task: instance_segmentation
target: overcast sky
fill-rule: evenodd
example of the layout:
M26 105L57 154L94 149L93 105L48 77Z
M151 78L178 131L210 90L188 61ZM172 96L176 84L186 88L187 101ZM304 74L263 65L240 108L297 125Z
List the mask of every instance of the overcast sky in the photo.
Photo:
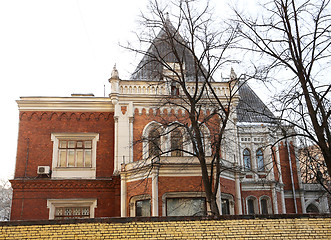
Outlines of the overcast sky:
M1 133L0 144L1 159L0 157L0 178L12 178L15 164L18 129L18 109L15 101L21 96L69 96L73 93L92 93L98 96L104 96L104 84L106 88L106 94L109 94L109 85L108 81L114 64L116 63L121 79L128 78L134 69L134 65L139 61L133 54L125 51L119 47L118 42L125 43L134 37L133 33L137 26L137 22L140 11L145 12L148 0L13 0L0 0L0 69L1 91L0 96L1 110L1 120L0 129ZM227 10L225 1L215 0L215 10L220 14L225 14ZM249 0L240 0L242 8L248 7L255 1Z

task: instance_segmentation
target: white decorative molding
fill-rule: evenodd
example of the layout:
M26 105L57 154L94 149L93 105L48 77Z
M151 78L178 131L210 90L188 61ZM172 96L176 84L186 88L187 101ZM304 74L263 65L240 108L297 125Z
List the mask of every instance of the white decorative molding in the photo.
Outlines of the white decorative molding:
M21 97L20 100L17 100L18 107L20 111L85 111L106 112L114 112L114 106L109 98L91 97Z
M47 208L49 208L49 219L54 219L55 215L55 209L58 207L90 207L90 218L94 218L95 216L95 209L97 206L97 199L48 199L47 202Z

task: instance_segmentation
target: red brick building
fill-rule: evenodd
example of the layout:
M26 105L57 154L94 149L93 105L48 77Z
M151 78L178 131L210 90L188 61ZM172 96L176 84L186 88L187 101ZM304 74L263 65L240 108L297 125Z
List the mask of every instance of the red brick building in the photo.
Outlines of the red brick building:
M110 80L111 92L108 97L95 97L91 95L74 95L70 97L24 97L17 101L20 112L19 132L15 176L12 181L13 195L11 219L45 219L81 217L159 216L202 215L209 212L201 179L201 170L197 160L188 153L193 151L192 145L184 143L185 132L171 131L171 126L166 127L160 123L166 118L170 121L185 121L185 111L179 107L160 107L160 102L168 95L182 93L176 87L168 84L166 80L156 81L155 68L167 78L167 71L156 65L148 65L145 56L130 80L121 80L115 67ZM299 165L295 150L295 138L272 145L280 134L272 130L271 113L265 105L248 85L238 80L233 112L222 152L223 163L217 200L221 214L261 214L304 213L307 207L304 187L301 181ZM147 139L157 132L169 132L161 137L154 143L164 152L155 163L150 157L154 147ZM221 98L229 92L228 81L214 81L213 86ZM202 133L207 136L205 142L206 155L211 154L209 139L214 132L206 126ZM321 213L329 211L319 199L314 202ZM188 57L185 61L187 77L192 70L192 60ZM168 151L175 144L181 151ZM188 89L194 90L194 82L188 82ZM259 110L263 109L266 114L259 114L251 109ZM204 112L207 116L210 112L207 106ZM232 70L230 78L235 78L235 74ZM177 62L170 60L174 67Z

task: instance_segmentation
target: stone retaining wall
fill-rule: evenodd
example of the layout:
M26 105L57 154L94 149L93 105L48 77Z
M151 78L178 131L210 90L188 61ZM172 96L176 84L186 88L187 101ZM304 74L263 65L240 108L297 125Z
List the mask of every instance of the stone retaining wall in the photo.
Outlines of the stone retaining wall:
M285 215L263 216L231 216L214 219L206 217L175 217L165 218L161 217L157 218L117 218L62 220L34 221L22 221L0 222L0 239L331 239L331 215L310 215Z

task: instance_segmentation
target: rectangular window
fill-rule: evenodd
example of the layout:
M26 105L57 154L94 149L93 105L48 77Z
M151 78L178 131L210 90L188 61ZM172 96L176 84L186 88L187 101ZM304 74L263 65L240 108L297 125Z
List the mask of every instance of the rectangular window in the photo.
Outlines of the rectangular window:
M47 208L49 208L49 219L61 219L82 218L94 218L95 216L95 209L97 206L97 199L48 199L47 202Z
M167 216L205 216L206 214L206 202L205 198L167 198L166 201L166 211Z
M58 167L92 167L91 164L92 140L85 141L79 140L68 140L70 141L64 140L60 140L59 143L58 163Z
M55 210L55 214L54 219L62 219L81 218L90 218L90 207L88 206L84 207L56 207Z
M83 178L86 179L96 179L96 171L97 143L99 139L99 133L51 133L51 139L53 142L52 174L51 177L55 179L71 179Z

